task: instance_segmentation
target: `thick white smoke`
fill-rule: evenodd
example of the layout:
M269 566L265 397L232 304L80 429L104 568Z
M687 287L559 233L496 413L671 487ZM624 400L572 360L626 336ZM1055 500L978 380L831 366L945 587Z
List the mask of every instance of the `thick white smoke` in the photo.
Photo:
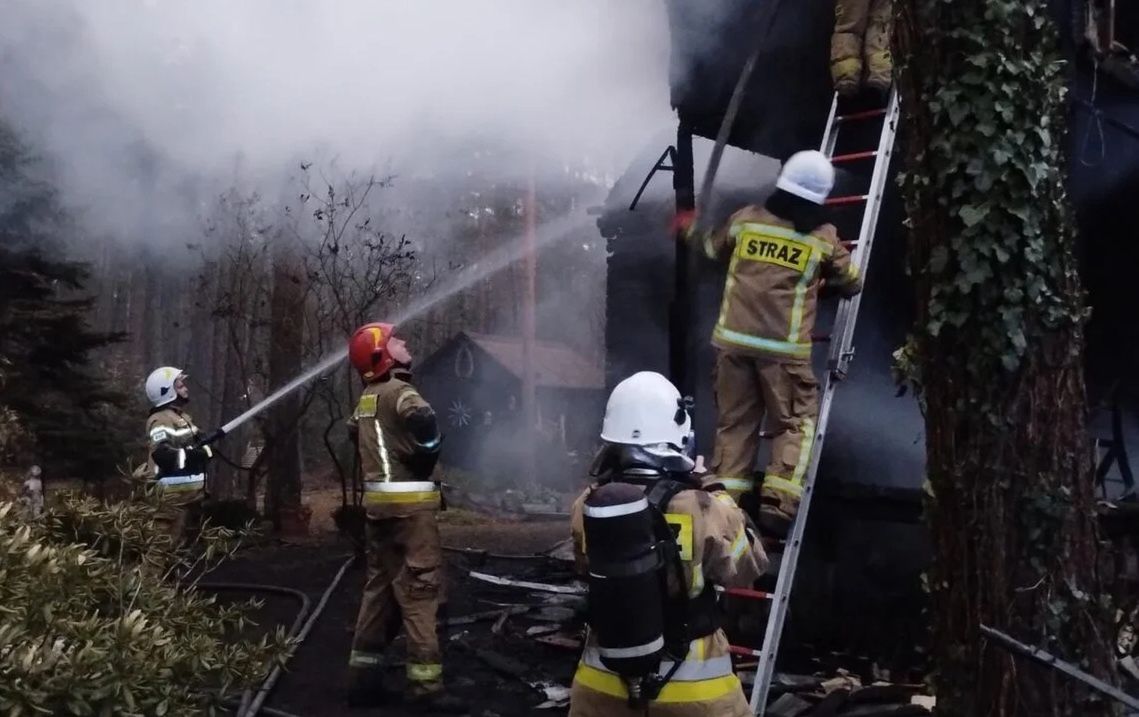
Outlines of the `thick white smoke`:
M408 2L368 0L8 0L0 24L0 115L14 123L56 167L66 196L100 229L122 234L192 220L195 195L202 199L237 172L261 182L293 168L297 158L336 157L340 166L367 170L376 166L406 175L447 173L467 147L507 147L513 162L588 161L601 172L619 170L658 126L668 123L668 29L661 0L485 0Z

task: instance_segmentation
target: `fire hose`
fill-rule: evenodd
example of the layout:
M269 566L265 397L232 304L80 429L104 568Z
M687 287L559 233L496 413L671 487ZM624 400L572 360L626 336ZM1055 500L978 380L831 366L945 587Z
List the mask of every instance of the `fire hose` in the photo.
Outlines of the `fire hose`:
M297 636L304 624L304 619L308 616L311 606L311 599L302 591L281 586L252 583L220 582L198 583L197 588L214 592L227 591L255 593L276 594L294 598L300 602L301 606L287 634L287 639L291 640ZM247 691L237 705L237 713L240 717L247 710L252 697L251 692ZM224 700L228 704L232 704L237 700Z
M356 559L354 555L346 559L324 591L315 608L310 611L311 601L303 592L294 589L270 585L246 583L204 583L197 585L201 589L223 591L259 592L280 594L295 598L301 602L301 608L293 622L287 635L288 639L293 642L293 650L285 660L274 667L261 685L253 695L246 693L238 705L236 717L254 717L262 712L270 715L286 713L264 707L264 703L279 679L288 660L300 647L308 636L346 572Z
M697 206L698 212L694 221L694 229L702 231L708 228L703 224L709 220L707 210L711 201L715 177L721 162L723 153L740 108L747 84L753 72L761 50L766 46L779 10L783 4L782 0L770 0L770 10L766 18L766 24L763 31L763 40L758 43L745 63L738 78L724 115L705 173Z

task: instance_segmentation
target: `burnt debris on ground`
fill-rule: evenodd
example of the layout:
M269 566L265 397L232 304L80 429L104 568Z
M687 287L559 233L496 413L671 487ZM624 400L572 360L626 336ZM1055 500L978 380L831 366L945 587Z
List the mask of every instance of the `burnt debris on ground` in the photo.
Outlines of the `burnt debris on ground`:
M533 714L563 714L580 644L582 597L545 595L481 583L465 576L472 567L495 574L547 579L569 579L572 571L554 559L537 557L526 561L490 557L498 550L515 550L533 553L552 546L566 531L545 526L481 526L457 525L444 528L445 540L462 545L484 547L488 552L468 554L448 550L448 598L443 615L444 660L449 689L470 702L472 715L509 717ZM265 704L291 714L316 717L350 714L380 714L376 709L349 709L346 704L346 666L364 578L361 562L347 573ZM208 577L208 581L272 585L300 590L315 605L353 547L348 542L332 541L318 545L275 544L248 549ZM264 603L255 615L258 630L288 629L297 617L298 601L285 595L227 591L218 598L228 601L258 598ZM403 641L400 637L391 648L385 678L390 688L400 690L403 680ZM386 717L417 714L396 703L381 710Z
M571 682L584 637L584 584L575 577L564 524L484 522L464 518L444 526L448 581L446 606L441 616L446 678L450 691L469 702L471 716L565 715ZM773 717L900 717L929 713L920 686L889 684L890 676L871 659L831 651L795 661L786 668L810 674L777 674L768 711ZM348 571L303 644L299 647L265 704L293 715L310 717L377 714L395 717L417 714L396 703L381 709L349 709L346 704L346 663L364 578L361 561ZM250 548L207 578L211 582L261 583L299 590L315 606L353 548L349 541L331 540L317 544L271 544ZM257 597L265 603L256 615L259 630L288 629L298 615L298 600L282 594L248 594L226 591L220 599L233 600ZM398 692L403 686L403 638L392 645L385 674L386 686ZM754 660L736 665L746 688L754 672Z

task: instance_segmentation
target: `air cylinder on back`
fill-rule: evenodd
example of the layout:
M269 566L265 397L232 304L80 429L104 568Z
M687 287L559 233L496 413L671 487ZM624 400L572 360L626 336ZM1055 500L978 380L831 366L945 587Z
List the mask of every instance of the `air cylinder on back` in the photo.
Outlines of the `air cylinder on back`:
M653 513L642 488L632 484L613 482L596 487L584 502L584 525L586 554L589 565L589 623L598 640L600 657L604 665L618 674L634 677L655 672L659 665L664 646L663 593L665 561L658 546Z

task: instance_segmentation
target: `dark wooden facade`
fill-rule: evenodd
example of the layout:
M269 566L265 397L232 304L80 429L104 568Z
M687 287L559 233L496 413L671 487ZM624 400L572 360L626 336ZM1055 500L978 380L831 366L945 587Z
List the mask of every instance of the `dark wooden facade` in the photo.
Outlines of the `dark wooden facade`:
M914 399L898 394L890 373L893 351L903 343L913 303L906 276L904 236L896 193L887 190L855 339L857 355L832 414L795 595L802 619L792 613L788 644L859 652L899 668L920 666L911 648L923 639L921 575L929 548L920 512L924 464L923 422ZM710 148L745 57L762 38L765 15L773 0L720 2L713 11L697 0L666 0L672 31L672 98L679 120L676 134L651 138L615 186L597 223L608 242L606 383L609 387L636 370L650 369L671 375L697 398L697 450L710 456L715 422L711 380L714 355L708 341L719 307L724 267L688 258L688 270L678 269L678 252L668 230L672 216L698 193ZM1071 192L1077 207L1085 256L1084 274L1094 309L1088 332L1089 389L1098 406L1114 388L1131 413L1125 433L1133 449L1137 443L1134 419L1139 383L1134 367L1139 353L1139 284L1132 279L1139 257L1131 203L1139 190L1139 95L1101 79L1094 99L1089 63L1074 63L1073 102ZM760 162L759 153L778 160L819 143L830 100L828 50L833 11L832 0L783 1L752 78L709 206L701 209L718 218L770 191L776 169ZM629 205L665 148L675 149L665 169L654 174L634 210ZM840 215L836 222L847 237L858 230ZM815 356L818 370L828 347L819 346ZM693 143L693 160L685 161L685 142ZM826 334L829 316L822 316L819 331ZM1071 27L1064 22L1064 37L1071 42ZM1104 434L1098 420L1092 432Z
M585 482L585 471L597 441L605 402L603 374L600 361L592 361L562 345L541 341L534 342L537 425L532 430L523 424L521 405L522 389L522 342L520 338L460 332L415 368L419 388L438 414L444 439L442 462L445 466L475 473L491 484L528 485L530 478L521 474L528 440L534 441L537 450L535 483L566 491Z

